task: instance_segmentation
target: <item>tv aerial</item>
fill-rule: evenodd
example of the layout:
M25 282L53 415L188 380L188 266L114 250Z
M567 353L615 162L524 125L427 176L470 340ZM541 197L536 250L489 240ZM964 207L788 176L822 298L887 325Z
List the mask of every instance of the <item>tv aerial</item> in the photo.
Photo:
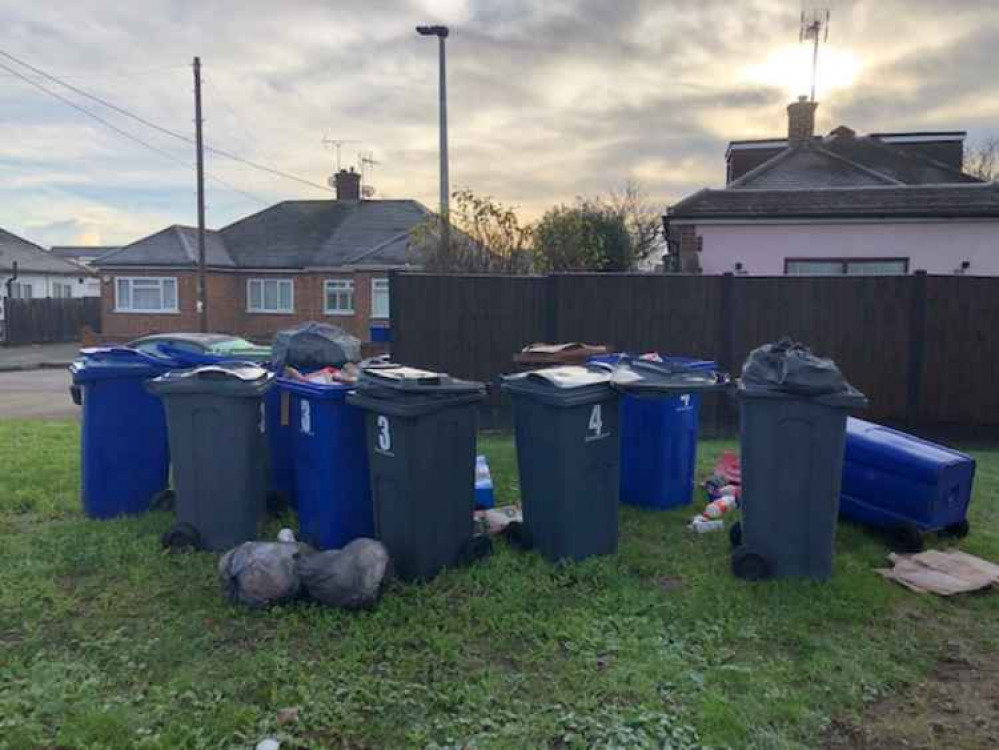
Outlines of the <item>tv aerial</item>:
M348 144L360 143L363 141L351 139L338 139L328 138L324 136L321 142L334 148L336 155L336 170L338 173L341 169L341 150L343 145Z
M807 11L803 8L801 14L799 34L799 44L808 41L813 41L813 53L810 101L815 101L819 45L828 41L830 16L830 10L817 8Z

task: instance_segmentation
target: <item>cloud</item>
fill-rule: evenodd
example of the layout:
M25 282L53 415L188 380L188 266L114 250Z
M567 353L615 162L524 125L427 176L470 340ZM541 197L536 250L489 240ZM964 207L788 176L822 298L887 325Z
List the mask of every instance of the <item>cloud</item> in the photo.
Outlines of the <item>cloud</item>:
M342 146L344 164L356 163L358 151L371 150L378 162L369 178L383 197L413 197L433 207L437 194L437 48L412 30L417 23L447 23L453 28L447 45L452 185L493 195L533 219L552 204L607 191L637 177L654 201L664 206L705 185L723 183L726 140L784 134L789 81L800 80L797 4L781 0L631 0L619 3L593 0L291 0L279 5L261 0L145 0L141 4L86 0L70 4L0 1L4 50L180 133L193 134L191 58L202 56L207 142L324 185L336 159L323 137L362 141ZM44 242L69 242L93 236L107 243L127 242L172 223L195 223L193 148L61 90L63 94L171 156L154 154L0 70L0 225ZM997 130L991 75L999 42L999 5L989 0L832 0L831 50L856 64L852 83L820 91L819 126L827 130L842 122L862 131L968 127L975 138ZM282 198L323 198L328 193L264 174L218 156L208 157L209 172L254 198L208 181L209 224L221 226ZM767 76L748 75L771 62Z

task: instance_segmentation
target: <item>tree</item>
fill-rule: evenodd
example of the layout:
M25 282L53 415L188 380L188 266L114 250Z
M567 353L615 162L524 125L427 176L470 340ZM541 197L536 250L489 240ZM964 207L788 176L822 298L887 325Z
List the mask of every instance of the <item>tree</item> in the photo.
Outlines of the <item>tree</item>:
M426 270L439 273L491 273L504 274L531 273L533 260L532 245L533 228L529 225L522 225L513 209L505 206L488 196L476 196L473 191L466 189L453 193L454 205L451 211L451 226L449 248L444 248L441 241L440 220L436 215L430 217L413 231L410 243L418 255L421 264Z
M999 136L992 136L981 141L970 148L965 163L965 172L985 181L990 182L999 179Z
M662 248L662 212L655 209L645 198L639 184L628 181L623 192L611 191L607 196L590 199L578 198L574 206L559 205L546 212L535 229L535 244L538 268L551 272L584 270L605 272L634 270L640 262Z

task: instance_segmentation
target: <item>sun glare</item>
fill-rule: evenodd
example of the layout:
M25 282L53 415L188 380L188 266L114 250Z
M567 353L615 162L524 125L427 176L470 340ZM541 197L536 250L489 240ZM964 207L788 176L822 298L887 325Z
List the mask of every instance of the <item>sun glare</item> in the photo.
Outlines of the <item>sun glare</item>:
M783 89L788 99L809 93L811 86L812 60L812 44L802 44L779 48L771 53L763 63L747 68L745 77L756 83ZM852 86L861 68L860 60L850 51L830 45L823 45L819 51L819 56L816 89L816 98L820 99L831 92Z

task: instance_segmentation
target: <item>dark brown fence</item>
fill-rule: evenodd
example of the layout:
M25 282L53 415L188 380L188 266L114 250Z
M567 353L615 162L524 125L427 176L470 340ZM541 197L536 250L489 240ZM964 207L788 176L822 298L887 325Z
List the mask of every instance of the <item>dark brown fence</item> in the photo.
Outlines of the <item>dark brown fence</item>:
M818 353L835 358L849 379L870 397L869 419L914 425L999 427L999 278L915 275L875 277L769 277L572 274L543 277L457 276L399 273L391 278L393 353L397 360L489 382L512 369L512 354L533 341L580 341L610 344L618 350L663 352L714 359L734 373L753 347L786 335L809 344ZM715 409L716 419L724 418L722 406Z
M100 332L101 312L101 299L96 297L66 299L58 298L24 299L4 298L4 344L11 345L78 341L83 326L88 326L96 332Z

